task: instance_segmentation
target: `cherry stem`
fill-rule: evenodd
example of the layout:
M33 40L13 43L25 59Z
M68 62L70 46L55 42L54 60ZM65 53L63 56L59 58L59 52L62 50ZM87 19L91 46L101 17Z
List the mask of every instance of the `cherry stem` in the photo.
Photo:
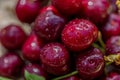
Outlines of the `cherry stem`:
M105 50L97 44L95 43L93 43L92 46L99 49L100 49L104 54Z
M102 35L100 31L99 30L98 36L98 40L101 46L105 49L105 44L102 38Z
M78 71L74 71L70 73L56 78L52 79L53 80L60 80L71 76L74 75L78 74Z

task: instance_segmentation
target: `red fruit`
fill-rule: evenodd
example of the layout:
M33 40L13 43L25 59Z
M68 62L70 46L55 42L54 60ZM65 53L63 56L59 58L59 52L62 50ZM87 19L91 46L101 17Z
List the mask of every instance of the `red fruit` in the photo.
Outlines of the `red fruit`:
M86 49L87 48L97 39L98 31L97 27L89 21L88 20L80 19L76 19L74 20L73 20L67 24L62 32L62 40L64 43L70 50L75 51L81 51Z
M15 54L17 53L8 53L6 54L1 57L0 58L0 74L1 76L10 77L15 77L19 75L20 77L20 72L22 68L23 64L23 62L19 56L17 55Z
M74 75L69 77L68 77L64 79L61 80L83 80L79 78L78 77Z
M16 14L20 21L28 23L30 23L34 21L38 14L40 9L41 9L41 1L39 0L19 0L16 6Z
M120 74L115 72L112 72L108 74L104 80L120 80Z
M95 48L90 48L90 49L84 52L81 52L78 57L76 62L76 66L78 71L81 78L85 80L89 80L87 79L91 80L95 78L96 78L101 75L104 70L104 64L105 66L103 54L99 49Z
M42 67L37 64L27 64L29 65L25 65L23 69L24 72L27 71L32 74L35 74L39 76L44 76L42 77L47 78L47 74L43 69ZM25 74L24 73L24 75L25 75Z
M109 20L106 25L102 27L102 31L103 39L106 41L113 36L115 36L120 35L120 15L116 14L111 14L109 18Z
M39 38L34 34L31 34L29 38L27 39L22 48L22 50L24 58L30 61L39 61L39 56L41 52L39 51L41 50L43 45L43 41L41 39L37 39Z
M21 26L15 25L9 25L7 26L1 30L1 42L4 47L8 49L17 49L21 47L25 41L27 37L26 33L22 30L23 29L19 27Z
M106 45L106 53L109 54L120 54L120 36L115 36L111 37L111 38L107 40Z
M69 57L69 53L68 52L62 44L58 43L50 43L46 45L45 45L42 50L40 56L41 61L43 64L43 68L48 72L55 75L61 75L67 73L69 69L68 70L69 66L68 68Z
M34 29L36 34L43 39L49 41L54 41L60 37L62 29L64 28L65 23L65 19L64 18L60 16L59 12L52 6L48 6L50 7L44 8L43 9L37 18L35 22L35 24Z
M106 0L82 0L82 7L84 16L88 19L90 19L90 21L94 22L96 24L102 24L106 22L106 19L108 16L109 2Z
M52 5L56 7L63 15L69 16L77 14L80 10L81 8L81 0L52 0Z

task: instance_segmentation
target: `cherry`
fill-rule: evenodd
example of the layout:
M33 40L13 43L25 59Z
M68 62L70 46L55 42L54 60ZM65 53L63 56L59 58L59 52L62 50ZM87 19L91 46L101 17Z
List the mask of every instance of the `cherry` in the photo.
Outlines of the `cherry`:
M91 48L89 49L84 52L79 53L78 57L76 61L76 66L79 74L82 79L86 80L90 79L89 80L95 79L93 78L96 78L101 75L104 70L104 64L105 66L103 54L99 49L95 48Z
M107 40L106 45L106 54L119 54L120 52L120 36L115 36L111 37L111 38Z
M1 57L0 58L0 75L2 76L9 77L13 77L20 76L20 72L22 68L23 64L23 62L21 58L17 55L15 54L17 53L7 53Z
M38 14L40 9L41 9L41 1L39 0L19 0L16 6L16 14L20 21L28 23L30 23L34 21Z
M72 76L68 77L64 79L61 80L83 80L79 78L75 75Z
M69 69L68 63L69 61L69 53L68 52L62 44L58 43L48 43L50 44L46 44L43 48L40 55L40 58L43 65L43 68L48 72L55 75L61 75L67 73Z
M90 21L91 21L97 25L100 24L104 24L105 23L108 16L108 13L107 12L109 8L109 4L110 5L108 1L106 0L82 0L82 8L84 16L88 19L90 19Z
M37 64L28 64L24 66L23 71L25 73L25 71L27 71L32 74L33 74L40 76L44 76L42 77L47 78L47 74L43 69L42 67ZM25 74L24 74L24 75L25 75Z
M71 21L65 26L65 27L62 32L62 40L64 43L70 50L75 51L81 51L86 49L87 48L97 39L98 31L97 27L89 21L88 20L80 19L75 19Z
M11 24L11 25L6 26L6 27L1 30L1 42L4 47L8 49L17 49L21 47L25 41L27 37L26 33L22 30L23 29L19 27L21 26Z
M106 77L104 80L120 80L120 74L115 72L110 72Z
M36 34L44 40L49 41L54 41L60 37L61 32L64 27L65 23L65 19L61 16L60 15L58 11L52 6L48 6L48 7L43 9L37 18L35 22L35 24L34 29Z
M109 21L105 24L107 25L103 26L101 31L102 31L103 38L106 42L110 37L120 35L120 15L116 14L111 14L109 18Z
M22 50L24 58L28 60L33 62L34 61L39 61L39 56L41 52L40 51L42 48L43 44L44 44L42 40L38 38L35 34L31 34L24 44L22 48Z
M63 15L69 16L77 14L80 10L81 8L81 0L52 0L52 5L56 7Z

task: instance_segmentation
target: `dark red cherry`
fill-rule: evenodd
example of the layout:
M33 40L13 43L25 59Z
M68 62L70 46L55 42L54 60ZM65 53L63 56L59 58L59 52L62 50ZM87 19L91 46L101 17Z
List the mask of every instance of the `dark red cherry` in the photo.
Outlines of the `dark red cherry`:
M64 28L65 23L65 19L61 16L60 15L58 11L52 6L48 6L47 8L43 8L43 9L37 18L35 22L35 24L34 29L36 34L43 39L47 41L54 41L60 37L62 29Z
M108 17L108 12L107 12L109 8L109 4L110 5L108 1L106 0L82 0L82 8L84 16L88 19L91 19L89 20L96 24L99 25L97 24L102 24L106 22L106 18Z
M16 6L16 14L20 21L28 23L30 23L34 21L38 14L40 9L41 9L41 1L39 0L19 0Z
M120 15L116 14L110 14L109 20L106 24L106 25L102 27L102 32L103 38L106 42L110 37L120 35Z
M111 38L107 40L106 45L106 53L109 54L120 54L120 36L115 36L111 37Z
M42 48L44 43L43 42L43 41L34 34L31 34L24 44L22 48L22 53L23 51L22 55L23 53L24 58L30 61L39 61L39 56L41 52L40 52Z
M69 69L68 63L69 61L69 53L68 52L62 44L58 43L50 43L46 45L45 45L42 50L40 56L41 61L43 65L43 68L48 72L55 75L61 75L67 73Z
M81 51L86 49L87 48L97 39L98 31L97 27L92 23L90 21L82 19L75 19L71 21L65 26L65 27L62 32L62 40L64 43L70 50L75 51Z
M56 7L63 15L69 16L77 14L80 10L81 8L81 0L52 0L52 5Z
M95 48L91 48L89 49L84 52L79 53L78 57L76 61L76 66L79 74L82 79L87 80L89 79L90 80L94 79L100 76L104 70L104 64L105 66L103 54L99 49Z
M120 80L120 74L115 72L112 72L108 73L108 74L104 80Z
M23 71L25 73L25 71L27 71L32 74L33 74L40 76L44 76L42 77L47 78L47 74L40 65L36 64L28 64L24 66ZM24 74L24 75L25 75L25 74Z
M25 41L27 37L26 33L25 33L21 27L17 25L9 25L7 26L1 30L1 42L4 47L8 49L16 49L21 48L21 47Z
M17 53L7 53L1 57L0 58L0 75L6 77L14 77L14 78L18 76L20 76L22 67L23 66L23 62L21 58L17 55L15 54Z

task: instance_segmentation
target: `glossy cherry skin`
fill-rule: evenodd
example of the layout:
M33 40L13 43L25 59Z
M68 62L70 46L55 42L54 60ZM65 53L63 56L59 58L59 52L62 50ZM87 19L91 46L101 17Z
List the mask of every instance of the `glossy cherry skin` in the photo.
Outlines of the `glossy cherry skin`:
M115 36L111 37L111 38L107 40L106 45L106 54L120 54L120 36Z
M72 76L68 77L64 79L61 80L83 80L79 78L75 75Z
M110 37L120 35L120 15L112 13L111 15L110 13L109 21L105 24L107 25L103 26L101 31L102 31L103 38L106 42Z
M40 65L36 64L28 64L24 66L23 71L25 73L25 71L27 71L32 74L35 74L39 76L44 76L42 77L47 78L47 74ZM24 74L24 75L25 75L25 74Z
M70 16L77 14L81 9L81 0L52 0L52 5L56 7L63 15Z
M0 75L5 77L9 77L13 78L14 77L15 79L16 76L20 76L20 72L22 68L23 64L23 62L21 58L17 55L15 54L17 53L7 53L1 57L0 58Z
M94 79L100 76L104 70L104 64L105 66L103 54L99 49L95 48L91 48L89 49L84 52L79 53L78 57L76 61L76 66L79 74L82 79L87 80L89 79L90 80Z
M60 15L58 11L52 6L48 6L47 8L44 8L44 11L43 9L37 18L35 22L35 24L34 29L36 34L44 40L49 41L47 42L54 41L60 37L62 29L64 28L65 23L65 19L61 16Z
M34 62L39 61L39 56L41 52L40 52L42 48L44 43L43 43L42 39L39 38L35 35L37 34L31 34L24 44L22 48L22 54L24 58L30 61Z
M25 41L27 37L26 33L25 33L21 27L17 25L9 25L7 26L1 30L1 42L4 47L8 49L16 49L21 48L21 47Z
M120 74L115 72L112 72L108 73L108 74L104 80L120 80Z
M38 14L40 9L41 9L41 1L39 0L19 0L16 6L16 14L20 21L28 23L30 23L34 21Z
M97 39L98 31L97 27L92 23L90 21L82 19L75 19L71 21L65 26L65 27L62 32L62 40L67 47L72 51L81 51L86 49L87 48Z
M106 22L106 19L108 16L107 10L109 9L109 5L110 5L108 1L106 0L82 0L82 8L84 16L88 19L90 19L90 21L91 21L97 25L98 24L102 24Z
M40 58L43 65L43 68L49 73L55 75L61 75L67 73L69 69L68 63L69 61L69 53L68 52L62 44L58 43L48 43L50 44L46 44L43 48L40 55Z

